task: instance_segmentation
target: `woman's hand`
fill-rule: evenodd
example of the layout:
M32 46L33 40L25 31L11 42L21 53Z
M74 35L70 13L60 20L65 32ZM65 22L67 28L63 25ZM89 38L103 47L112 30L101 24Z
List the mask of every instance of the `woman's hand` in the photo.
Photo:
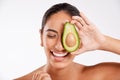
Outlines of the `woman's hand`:
M86 16L82 13L80 13L81 17L77 16L73 16L71 22L71 23L76 25L81 41L81 44L79 49L74 52L70 53L73 54L78 54L88 51L95 50L99 49L101 44L105 41L105 36L98 30L94 24L90 22Z
M32 78L32 80L52 80L49 74L45 72L40 71L40 72L35 73Z

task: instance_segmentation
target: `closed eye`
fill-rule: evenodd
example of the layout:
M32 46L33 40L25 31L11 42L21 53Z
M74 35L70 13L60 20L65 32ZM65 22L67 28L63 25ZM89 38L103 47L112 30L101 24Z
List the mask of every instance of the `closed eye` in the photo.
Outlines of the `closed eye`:
M58 34L58 32L56 30L52 29L48 29L47 32L47 37L53 39L53 38L57 38Z
M56 38L56 35L49 35L48 33L47 37L50 38Z

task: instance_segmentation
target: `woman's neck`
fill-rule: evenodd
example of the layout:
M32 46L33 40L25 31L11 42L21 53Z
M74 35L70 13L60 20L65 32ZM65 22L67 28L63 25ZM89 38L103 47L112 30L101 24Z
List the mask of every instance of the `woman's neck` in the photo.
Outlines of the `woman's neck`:
M83 69L83 66L82 65L81 66L75 63L71 63L70 65L63 68L55 68L49 65L46 65L46 69L48 73L50 74L53 80L75 80L75 78L77 78L78 74L80 75L79 72L80 72L79 70L82 70ZM73 77L73 76L75 76ZM72 79L73 78L73 79Z

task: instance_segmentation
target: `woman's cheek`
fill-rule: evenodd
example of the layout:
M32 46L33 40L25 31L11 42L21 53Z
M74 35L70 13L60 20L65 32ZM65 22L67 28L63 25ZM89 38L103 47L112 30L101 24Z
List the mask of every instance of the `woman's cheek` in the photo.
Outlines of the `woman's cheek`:
M46 46L50 48L53 48L55 46L56 42L56 40L54 39L46 39Z

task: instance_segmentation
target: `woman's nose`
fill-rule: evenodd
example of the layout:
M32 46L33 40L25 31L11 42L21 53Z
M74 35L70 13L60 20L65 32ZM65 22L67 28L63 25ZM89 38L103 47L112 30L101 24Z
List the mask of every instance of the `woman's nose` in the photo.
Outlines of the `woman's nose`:
M55 47L57 50L62 51L64 50L61 40L60 40L56 43Z

